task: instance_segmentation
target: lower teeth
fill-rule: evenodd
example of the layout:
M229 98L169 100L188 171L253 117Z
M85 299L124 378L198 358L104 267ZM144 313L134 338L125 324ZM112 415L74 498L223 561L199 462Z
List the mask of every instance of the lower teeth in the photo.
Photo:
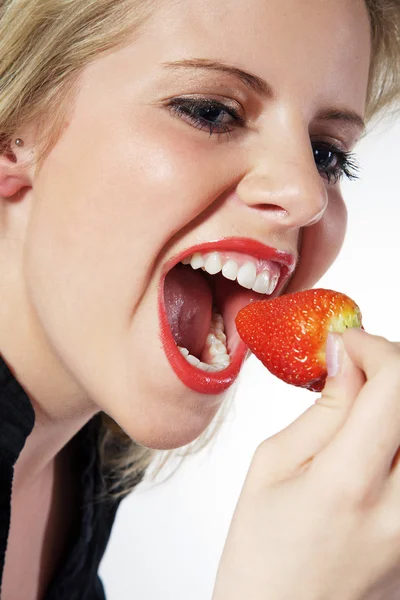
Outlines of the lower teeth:
M191 355L187 349L179 346L177 347L189 364L205 372L217 372L226 369L230 363L230 359L226 345L226 336L224 332L224 324L222 316L216 312L213 312L210 326L210 330L206 340L206 344L201 356L201 360L196 357Z

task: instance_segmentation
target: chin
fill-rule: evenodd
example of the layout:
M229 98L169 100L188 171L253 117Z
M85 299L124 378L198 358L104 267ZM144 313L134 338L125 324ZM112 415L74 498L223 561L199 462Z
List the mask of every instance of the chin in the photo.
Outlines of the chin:
M112 415L112 417L131 439L142 446L156 450L169 450L179 448L187 445L199 438L208 428L224 402L226 394L210 395L205 396L184 388L178 393L171 395L165 390L156 395L147 393L144 409L138 411L138 407L132 407L132 414L127 414Z

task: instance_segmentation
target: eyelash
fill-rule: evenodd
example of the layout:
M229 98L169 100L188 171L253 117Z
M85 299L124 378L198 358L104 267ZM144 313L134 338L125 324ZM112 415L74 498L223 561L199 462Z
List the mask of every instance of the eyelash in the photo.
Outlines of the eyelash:
M188 121L191 125L200 130L208 130L211 137L215 132L217 135L226 134L228 137L235 127L245 127L245 119L239 115L236 110L216 100L210 99L180 98L175 98L170 100L168 105L172 113L181 118ZM350 180L354 180L358 178L359 166L355 154L350 152L343 151L334 144L322 142L313 142L313 152L317 168L322 175L325 176L329 184L334 184L344 177ZM231 118L231 122L229 125L222 122L214 122L204 117L205 111L212 112L223 112ZM329 164L328 166L325 164L318 166L317 161L317 153L321 154L321 152L327 154L328 162L333 158L334 165Z

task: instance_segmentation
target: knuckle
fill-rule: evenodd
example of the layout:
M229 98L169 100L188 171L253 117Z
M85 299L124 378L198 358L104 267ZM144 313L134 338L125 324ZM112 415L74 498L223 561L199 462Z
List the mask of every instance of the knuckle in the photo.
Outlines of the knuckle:
M398 367L400 360L400 344L398 343L393 342L389 342L390 345L388 346L387 351L387 359L393 366L397 365Z
M248 470L244 487L247 493L258 492L268 483L268 476L271 466L271 455L268 440L259 444L254 453Z
M284 468L285 461L279 448L278 440L274 436L260 443L254 452L248 475L251 480L266 484L276 480Z
M276 435L262 441L257 447L254 454L253 459L254 462L263 461L270 458L272 454L276 452Z
M252 458L251 465L252 469L257 469L261 468L265 471L271 463L274 452L274 446L275 446L273 438L268 438L270 439L265 440L258 445L254 453Z
M386 337L377 335L370 335L370 338L373 343L373 346L379 355L383 353L388 356L399 357L400 355L400 342L389 341Z
M398 342L391 342L391 350L393 355L393 359L396 360L400 360L400 343Z

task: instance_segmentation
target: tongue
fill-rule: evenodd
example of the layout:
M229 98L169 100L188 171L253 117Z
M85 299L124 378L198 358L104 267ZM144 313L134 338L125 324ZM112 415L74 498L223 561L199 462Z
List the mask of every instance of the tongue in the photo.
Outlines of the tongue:
M205 345L211 321L213 299L210 287L202 273L191 269L179 264L169 272L165 280L164 295L165 305L168 319L172 334L177 345L187 348L193 356L199 357Z

